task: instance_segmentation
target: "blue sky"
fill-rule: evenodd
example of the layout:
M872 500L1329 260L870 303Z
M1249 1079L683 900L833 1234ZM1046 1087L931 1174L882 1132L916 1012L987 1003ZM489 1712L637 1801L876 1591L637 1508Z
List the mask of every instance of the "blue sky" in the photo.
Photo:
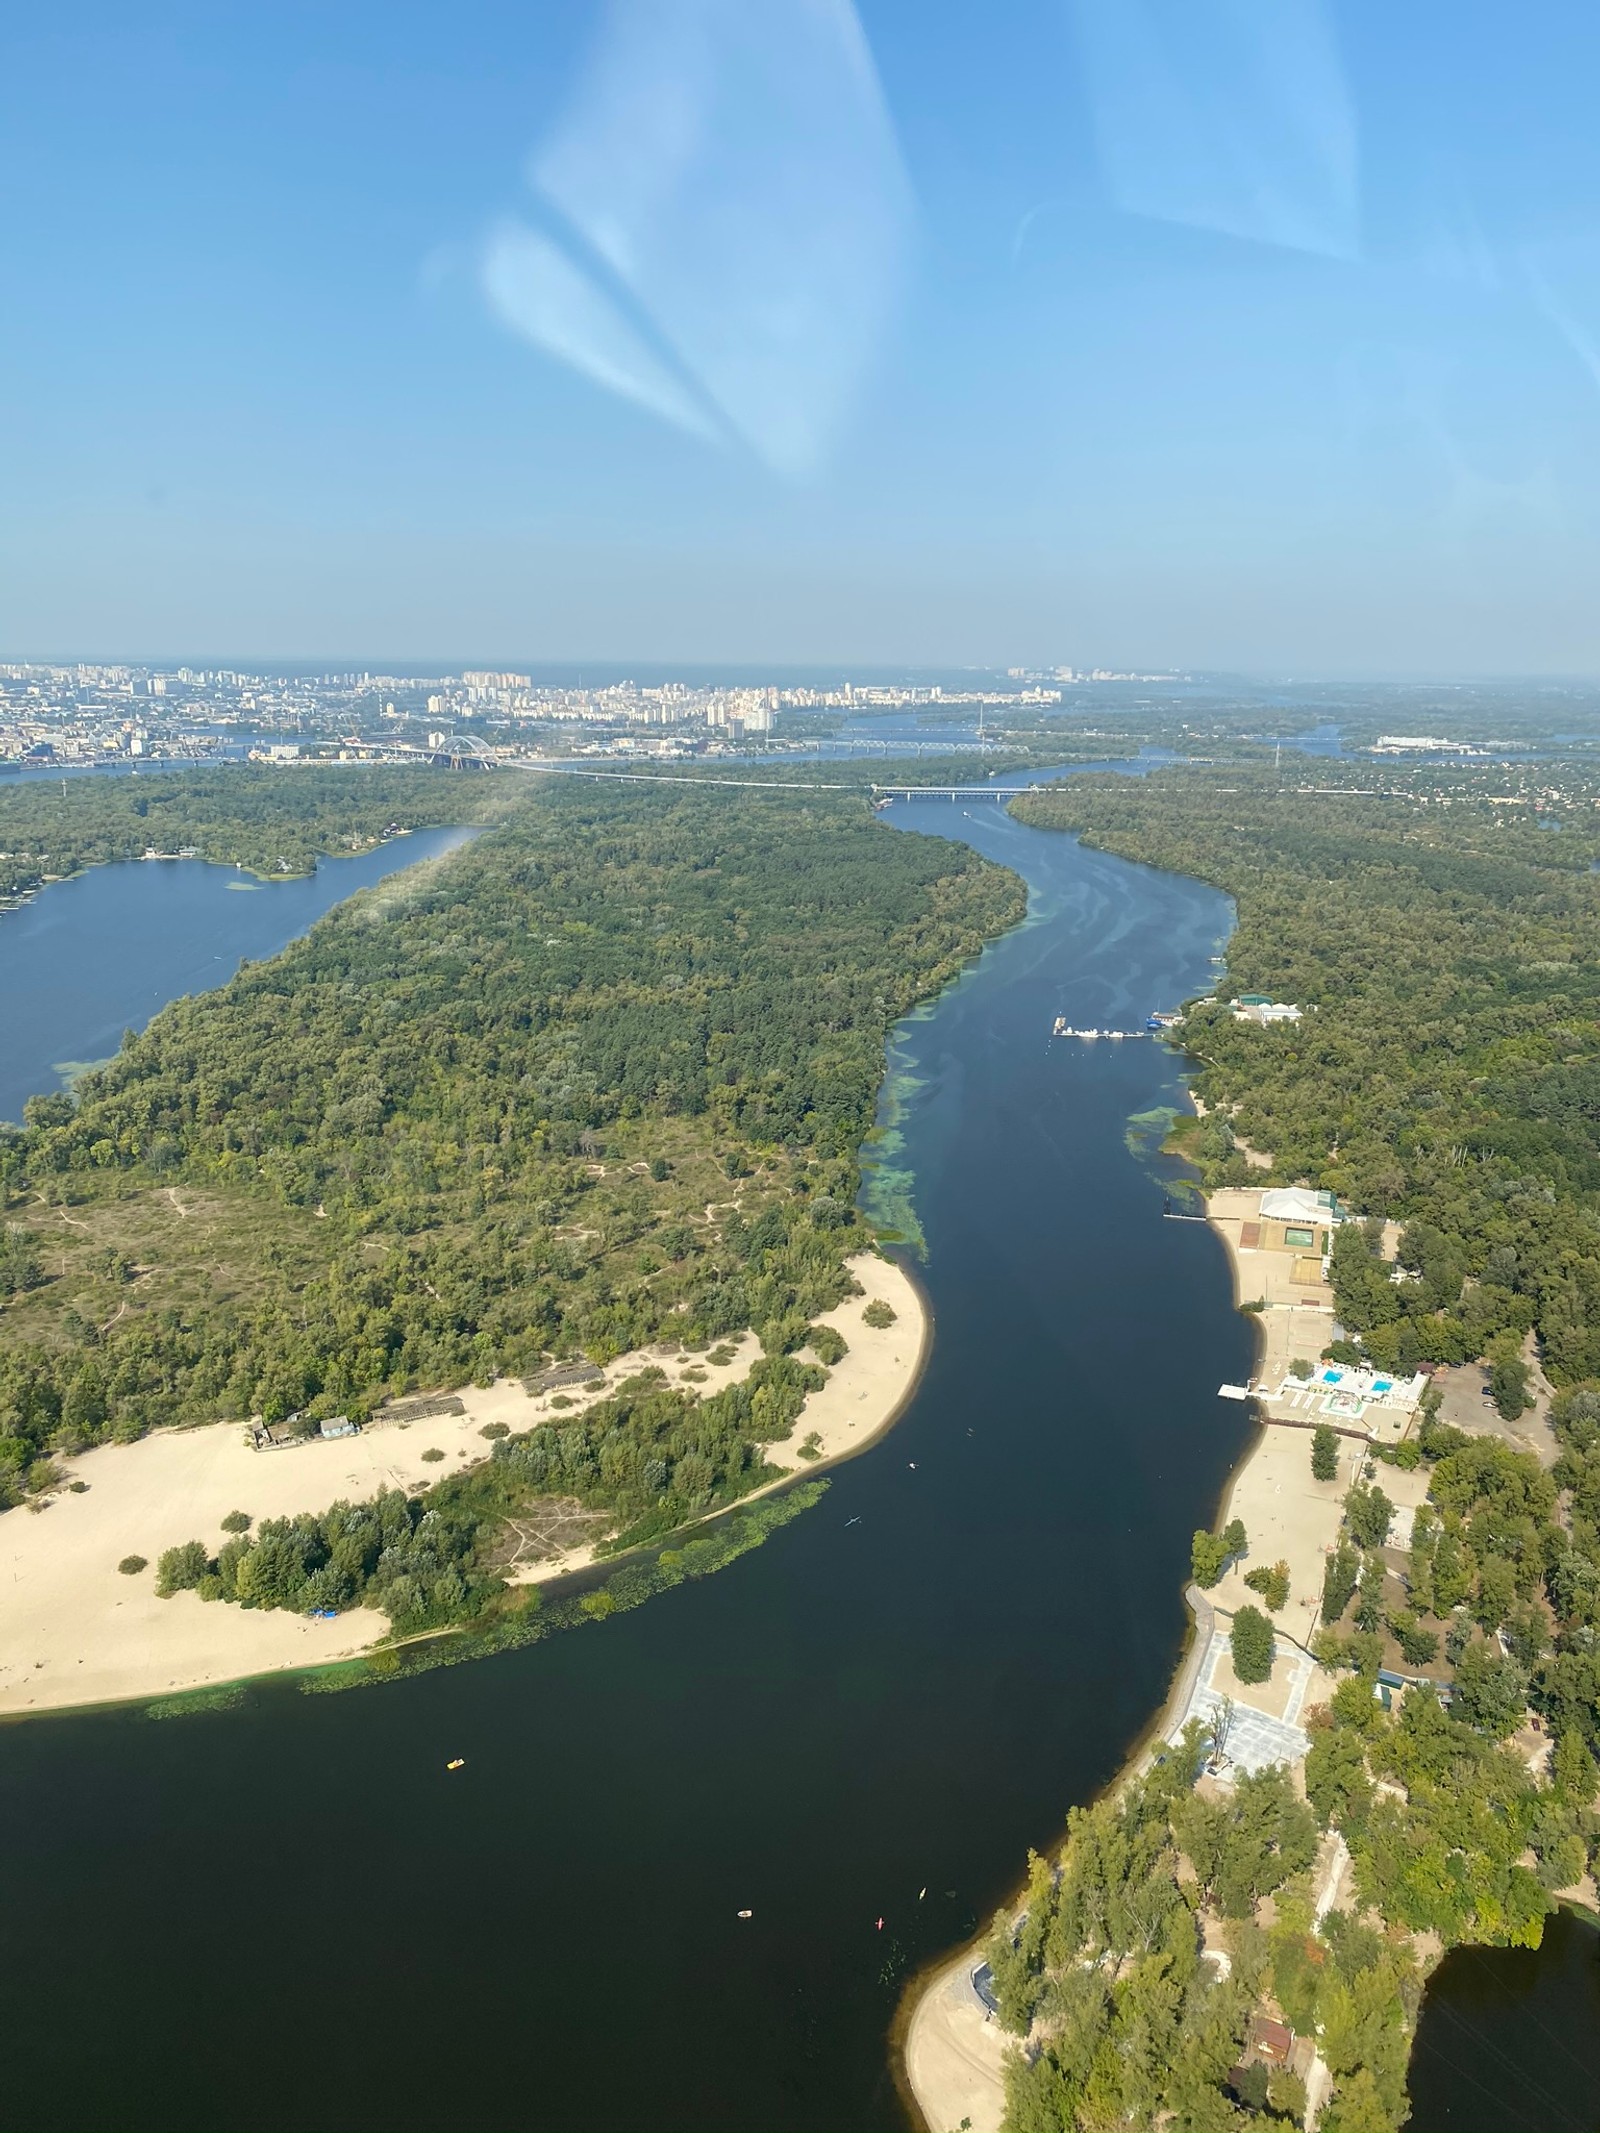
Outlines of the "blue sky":
M1282 0L994 0L982 9L882 0L620 0L607 4L117 4L5 11L0 246L0 656L52 655L1174 664L1310 675L1600 672L1600 20L1590 7Z

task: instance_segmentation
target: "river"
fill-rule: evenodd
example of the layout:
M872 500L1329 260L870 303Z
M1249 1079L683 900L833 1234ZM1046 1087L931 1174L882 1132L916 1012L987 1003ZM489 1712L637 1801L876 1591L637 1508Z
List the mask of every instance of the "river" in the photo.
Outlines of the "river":
M1050 1044L1051 1019L1130 1027L1204 983L1230 914L1217 893L1021 827L992 805L921 801L893 808L890 823L963 837L1028 879L1031 916L897 1036L886 1163L909 1180L938 1331L923 1385L898 1428L841 1470L820 1505L721 1575L527 1651L346 1696L303 1698L291 1682L258 1687L240 1709L163 1723L118 1710L10 1727L0 1737L0 1823L9 1837L0 1957L8 1984L6 2124L26 2128L890 2128L902 2124L885 2039L905 1978L985 1920L1067 1813L1111 1777L1163 1696L1182 1641L1189 1534L1209 1519L1249 1427L1215 1389L1249 1368L1250 1328L1233 1313L1223 1252L1204 1225L1162 1219L1162 1187L1125 1139L1129 1116L1182 1100L1178 1060L1156 1043Z

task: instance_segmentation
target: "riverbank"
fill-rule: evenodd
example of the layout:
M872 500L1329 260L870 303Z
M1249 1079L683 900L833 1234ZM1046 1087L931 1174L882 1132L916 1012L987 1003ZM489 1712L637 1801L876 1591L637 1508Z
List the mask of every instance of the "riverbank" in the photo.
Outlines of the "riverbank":
M1251 1538L1249 1565L1289 1561L1292 1598L1274 1625L1286 1633L1271 1681L1249 1688L1234 1680L1226 1633L1235 1608L1260 1598L1243 1585L1243 1566L1235 1565L1210 1595L1191 1583L1184 1592L1192 1623L1165 1697L1105 1791L1116 1794L1144 1768L1151 1755L1222 1696L1268 1724L1261 1730L1264 1750L1287 1749L1296 1763L1304 1756L1303 1734L1295 1740L1304 1711L1331 1686L1292 1646L1307 1644L1318 1619L1323 1558L1337 1538L1343 1495L1353 1475L1344 1456L1336 1482L1319 1483L1310 1475L1308 1435L1263 1425L1225 1481L1216 1523L1239 1516ZM1005 2111L1004 2057L1011 2039L971 1983L989 1928L979 1934L917 1989L896 2055L896 2072L925 2133L941 2133L965 2123L972 2133L1000 2133ZM1207 1223L1228 1257L1235 1309L1253 1326L1253 1377L1285 1373L1306 1323L1300 1311L1245 1311L1257 1296L1255 1267L1246 1263L1239 1209L1205 1201Z
M388 1636L387 1618L371 1609L352 1609L331 1620L201 1601L193 1591L157 1599L153 1568L163 1550L199 1538L212 1553L227 1539L221 1521L240 1510L257 1523L373 1496L385 1487L415 1490L490 1455L485 1430L521 1430L575 1415L644 1367L663 1369L673 1383L707 1395L745 1376L761 1353L754 1334L744 1335L724 1365L674 1348L632 1352L577 1383L531 1395L517 1379L440 1396L445 1413L378 1422L354 1436L257 1451L238 1422L160 1433L129 1445L107 1445L62 1462L66 1485L34 1508L18 1508L0 1518L0 1717L164 1696L357 1657ZM914 1280L896 1263L865 1253L851 1263L863 1293L824 1315L848 1348L770 1459L782 1475L749 1498L857 1455L904 1412L927 1356L932 1320ZM515 1571L515 1582L545 1583L593 1561L593 1545L541 1548ZM862 1312L877 1301L895 1313L888 1327L867 1326ZM118 1572L121 1559L143 1556L148 1566L132 1575Z

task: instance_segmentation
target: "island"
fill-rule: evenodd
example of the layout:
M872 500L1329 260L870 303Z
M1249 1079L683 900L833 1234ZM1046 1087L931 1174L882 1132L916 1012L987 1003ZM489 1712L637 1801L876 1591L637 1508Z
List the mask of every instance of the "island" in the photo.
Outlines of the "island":
M908 1272L881 1255L855 1203L891 1026L1022 914L1021 884L963 847L887 831L859 792L735 795L687 784L669 792L522 780L474 845L350 900L279 957L170 1008L71 1093L31 1100L22 1129L0 1129L0 1478L9 1504L0 1534L16 1600L0 1633L0 1707L19 1710L185 1689L384 1647L401 1668L545 1633L541 1585L624 1558L580 1595L586 1621L735 1555L818 1495L817 1473L870 1440L905 1405L926 1348L926 1313Z

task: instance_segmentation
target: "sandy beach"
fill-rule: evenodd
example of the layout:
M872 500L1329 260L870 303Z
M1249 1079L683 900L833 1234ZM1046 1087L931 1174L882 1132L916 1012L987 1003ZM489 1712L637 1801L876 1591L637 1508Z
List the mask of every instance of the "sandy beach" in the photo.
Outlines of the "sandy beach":
M555 1415L571 1418L642 1367L661 1367L672 1381L707 1395L746 1375L761 1352L754 1334L745 1334L724 1366L667 1346L624 1355L588 1380L531 1398L517 1379L456 1391L462 1413L375 1424L352 1437L257 1451L239 1422L161 1433L130 1445L101 1447L63 1463L68 1480L84 1486L0 1516L0 1717L165 1695L355 1656L388 1634L384 1615L355 1609L329 1621L202 1601L192 1591L157 1599L153 1567L163 1550L198 1538L214 1553L226 1537L221 1521L235 1510L259 1520L325 1510L336 1500L368 1498L387 1486L413 1490L489 1455L488 1424L523 1431ZM790 1473L819 1470L863 1449L898 1417L917 1381L931 1327L917 1286L899 1266L868 1253L851 1263L863 1293L825 1315L849 1346L824 1388L811 1396L790 1438L772 1449L772 1463ZM542 1583L585 1565L593 1550L581 1547L526 1566L521 1580ZM884 1330L865 1326L861 1313L874 1299L888 1303L896 1318ZM130 1554L145 1557L150 1567L130 1577L116 1568ZM802 1461L798 1448L815 1433L817 1457Z

